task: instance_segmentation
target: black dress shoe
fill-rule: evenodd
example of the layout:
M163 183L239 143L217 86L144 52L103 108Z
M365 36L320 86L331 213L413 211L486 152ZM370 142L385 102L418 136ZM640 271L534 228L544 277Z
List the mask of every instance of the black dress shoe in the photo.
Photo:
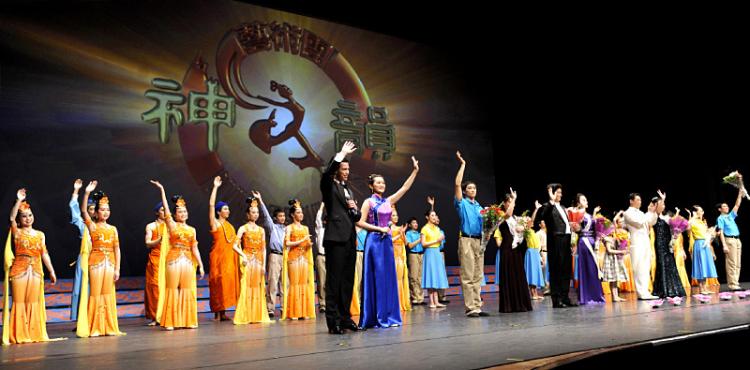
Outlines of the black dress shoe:
M329 334L335 334L340 335L345 333L344 329L340 326L336 325L338 326L336 326L329 328Z
M559 303L559 302L557 303L553 303L553 308L565 308L569 306L563 303Z
M350 323L346 323L342 324L342 327L349 330L354 331L366 331L367 329L363 327L361 327L357 325L353 322L348 322Z
M444 300L438 300L438 302L442 304L446 304L450 303L450 300L446 299L442 299Z
M569 301L566 301L562 302L563 305L569 307L576 307L579 305L575 303L572 303L572 302L568 300Z
M486 317L490 316L490 314L486 312L482 311L481 310L478 314L478 316L482 317Z
M324 313L326 312L325 308L319 308L319 313Z

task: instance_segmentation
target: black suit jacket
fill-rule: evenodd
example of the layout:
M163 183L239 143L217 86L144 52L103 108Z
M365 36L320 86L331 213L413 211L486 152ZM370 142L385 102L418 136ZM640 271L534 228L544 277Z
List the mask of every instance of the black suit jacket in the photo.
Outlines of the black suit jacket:
M324 235L324 241L342 242L346 242L354 239L355 233L355 222L359 220L360 214L359 210L350 213L343 186L333 179L340 166L341 162L337 162L332 158L322 176L320 185L323 201L325 205L326 229Z
M535 227L539 229L539 224L542 220L545 222L547 230L547 235L564 234L566 230L565 223L565 219L567 219L567 214L564 216L560 215L555 206L547 202L541 207L537 213L537 216L535 220Z

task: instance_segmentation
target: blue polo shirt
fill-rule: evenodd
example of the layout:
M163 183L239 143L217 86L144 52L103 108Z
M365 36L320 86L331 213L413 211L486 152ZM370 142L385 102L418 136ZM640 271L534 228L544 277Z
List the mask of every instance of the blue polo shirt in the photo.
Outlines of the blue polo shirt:
M483 208L481 206L476 200L472 201L465 197L460 201L454 198L454 204L458 213L461 233L465 236L471 235L472 236L481 236L482 228L482 220L480 212Z
M356 250L359 251L364 251L365 242L367 234L366 230L363 229L358 232L357 233L357 243Z
M724 235L729 236L739 236L739 231L735 219L737 217L737 213L732 210L729 214L724 215L724 214L720 215L717 220L717 225L722 231Z
M414 230L409 229L405 234L407 243L411 243L422 240L421 239L421 235L420 231ZM406 249L411 253L423 253L424 251L423 247L422 247L421 243L417 243L412 249L409 249L407 245Z

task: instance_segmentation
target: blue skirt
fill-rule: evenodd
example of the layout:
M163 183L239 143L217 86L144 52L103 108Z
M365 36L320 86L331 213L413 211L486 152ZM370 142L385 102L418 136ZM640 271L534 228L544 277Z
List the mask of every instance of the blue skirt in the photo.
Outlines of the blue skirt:
M545 281L541 264L541 259L540 250L535 248L528 248L525 254L525 259L524 264L527 280L528 285L533 285L537 287L541 287L545 286Z
M495 284L499 284L500 280L500 258L501 252L499 248L496 254L495 265Z
M361 304L360 326L368 328L379 327L384 328L394 326L400 326L402 322L398 292L398 286L393 245L391 236L372 232L367 235L365 242L363 261L362 289L363 293Z
M711 246L705 244L705 239L698 239L694 241L692 260L693 258L692 272L692 276L694 279L701 280L709 278L715 278L718 276L712 254L710 250Z
M447 289L449 286L444 262L441 254L438 248L425 248L423 264L423 272L422 287L426 289Z

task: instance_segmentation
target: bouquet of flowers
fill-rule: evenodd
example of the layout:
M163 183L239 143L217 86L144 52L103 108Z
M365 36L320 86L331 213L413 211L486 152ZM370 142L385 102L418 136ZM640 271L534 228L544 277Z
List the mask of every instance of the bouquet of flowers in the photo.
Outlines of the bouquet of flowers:
M568 208L567 213L568 219L570 224L576 223L580 223L583 219L585 214L585 210L581 209L579 210L575 208Z
M748 194L742 181L739 176L738 171L734 171L723 178L723 183L731 185L743 191L746 199L750 200L750 194Z
M627 250L628 247L630 243L628 231L621 229L617 229L614 234L615 242L616 240L616 245L619 250Z
M678 215L679 216L672 217L669 222L669 225L673 236L675 237L683 233L689 226L688 220L683 217Z
M595 224L594 225L597 237L602 238L608 236L615 231L615 227L612 221L601 215L597 215L594 219Z
M493 235L499 224L505 220L505 213L499 205L493 205L484 208L480 213L482 220L482 229L480 245L483 251L486 250L486 246Z

